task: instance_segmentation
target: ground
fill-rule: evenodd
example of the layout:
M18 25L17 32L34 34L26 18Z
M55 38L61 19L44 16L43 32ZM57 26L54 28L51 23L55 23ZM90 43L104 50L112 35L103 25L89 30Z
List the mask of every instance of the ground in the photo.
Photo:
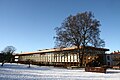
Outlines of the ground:
M28 68L28 65L20 64L19 64L11 63L13 64L7 63L3 66L4 67L0 66L0 80L120 80L120 70L116 70L108 69L106 73L99 73L89 72L85 72L85 70L83 69L66 69L53 67L43 66L39 66L31 65L31 68ZM1 62L0 64L1 66Z

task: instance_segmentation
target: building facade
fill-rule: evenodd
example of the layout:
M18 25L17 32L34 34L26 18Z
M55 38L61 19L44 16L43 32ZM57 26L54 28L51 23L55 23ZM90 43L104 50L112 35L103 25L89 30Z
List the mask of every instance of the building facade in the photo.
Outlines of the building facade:
M28 52L17 54L15 56L15 61L23 63L27 61L28 60L30 60L36 64L43 65L47 65L62 66L79 66L80 62L80 58L82 53L83 47L80 47L80 51L81 51L79 55L78 50L76 46L72 46L74 47L66 48L60 48L46 49L33 52ZM82 59L83 66L85 66L89 63L93 61L94 61L98 60L101 65L105 64L105 52L108 51L109 51L109 49L99 48L92 47L88 46L89 47L85 47L84 52L83 61Z
M110 66L120 66L120 52L118 51L114 51L113 53L107 54L106 55L106 64Z

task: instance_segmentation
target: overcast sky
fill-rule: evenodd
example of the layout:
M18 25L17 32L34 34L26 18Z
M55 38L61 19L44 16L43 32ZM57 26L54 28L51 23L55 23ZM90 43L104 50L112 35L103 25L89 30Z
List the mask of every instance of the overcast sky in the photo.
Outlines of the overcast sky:
M10 46L11 45L15 47L16 47L18 53L22 51L22 52L35 51L39 49L53 48L55 46L53 37L55 36L55 32L54 28L57 27L59 27L66 17L68 17L71 13L71 15L75 15L75 14L87 11L92 11L94 14L95 18L99 20L101 24L100 28L101 32L101 38L105 40L106 44L106 48L110 49L110 53L111 52L115 50L120 50L120 8L120 0L0 0L0 51L4 49L6 46Z

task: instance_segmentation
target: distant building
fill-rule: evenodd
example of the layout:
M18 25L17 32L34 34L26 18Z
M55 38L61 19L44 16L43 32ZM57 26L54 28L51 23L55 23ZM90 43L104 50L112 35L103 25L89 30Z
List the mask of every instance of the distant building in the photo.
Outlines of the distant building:
M112 66L120 66L120 52L119 51L115 51L110 54L106 54L106 64Z
M15 60L22 63L25 63L28 59L33 61L36 64L43 65L47 65L62 66L79 66L80 62L79 57L81 57L82 52L83 48L84 47L80 47L81 54L79 55L78 50L76 46L72 46L74 47L66 48L60 48L46 49L33 52L28 52L17 54L15 56ZM93 61L99 60L98 61L101 66L102 65L106 64L105 59L106 61L105 52L110 50L108 49L102 48L98 48L87 46L89 47L85 47L84 52L83 61L83 65L85 66L89 63Z

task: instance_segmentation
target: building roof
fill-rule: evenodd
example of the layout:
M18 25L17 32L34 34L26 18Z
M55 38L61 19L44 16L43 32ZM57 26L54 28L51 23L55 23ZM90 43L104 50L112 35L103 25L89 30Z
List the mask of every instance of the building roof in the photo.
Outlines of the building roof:
M110 54L120 54L120 51L118 50L119 51L115 51Z
M33 54L46 53L54 52L65 51L77 50L77 47L75 46L71 46L73 47L65 48L59 48L45 49L32 52L27 52L16 54L14 55L22 55ZM109 49L101 48L97 48L89 46L85 47L88 49L100 50L101 51L109 51ZM82 47L81 45L80 49L84 48Z

